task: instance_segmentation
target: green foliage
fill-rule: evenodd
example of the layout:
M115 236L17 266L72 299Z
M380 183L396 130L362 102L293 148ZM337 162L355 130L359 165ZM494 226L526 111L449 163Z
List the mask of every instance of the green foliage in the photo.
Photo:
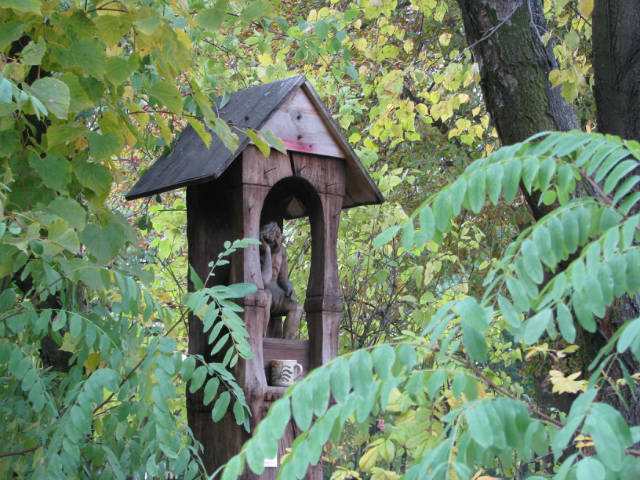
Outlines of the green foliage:
M207 288L192 293L181 303L180 285L171 290L172 299L163 298L166 277L153 277L153 269L137 259L148 256L138 248L140 239L124 215L108 207L115 202L109 196L121 173L116 157L135 149L154 155L171 141L173 120L186 115L205 141L212 139L204 124L211 126L232 147L238 137L212 113L211 100L193 76L191 42L184 28L192 16L175 2L122 0L117 2L92 1L80 2L32 0L5 2L0 6L0 260L0 404L1 424L0 478L164 478L169 472L189 479L205 474L197 445L185 420L183 391L188 382L191 393L203 388L205 403L212 405L214 421L232 409L238 423L248 425L245 397L229 370L240 356L251 355L234 300L256 287L241 285ZM189 307L204 308L212 350L225 348L226 339L232 340L222 362L205 362L203 358L185 354L183 339ZM172 245L160 238L155 247L166 261L172 254ZM247 242L232 243L216 264L226 263L226 256ZM173 233L172 240L182 233L184 216Z
M310 465L316 464L325 443L338 440L348 421L367 424L369 420L398 410L419 415L426 409L443 411L435 422L419 423L414 428L440 428L422 448L411 448L404 478L447 478L455 472L456 478L470 478L483 469L514 477L516 471L559 478L633 478L640 470L640 460L632 447L640 438L640 429L628 425L619 411L595 400L600 392L611 385L603 373L627 348L640 360L639 319L630 320L611 339L592 364L588 388L573 400L569 413L549 416L515 388L491 378L488 352L495 349L496 338L505 335L525 344L537 344L545 334L554 339L559 333L571 343L577 330L591 331L617 296L639 293L638 216L631 212L639 199L627 186L640 180L636 175L623 179L621 173L638 166L639 144L610 137L572 132L540 134L522 143L507 147L471 164L457 180L429 198L401 228L391 227L377 238L380 246L403 230L403 244L422 243L448 232L454 216L478 214L487 197L494 203L511 200L520 181L528 191L554 192L559 206L539 222L520 233L485 278L486 289L480 299L469 296L451 301L437 311L423 332L393 347L385 344L339 357L288 389L237 456L232 459L222 475L226 479L238 478L245 462L254 473L261 473L266 452L274 451L281 428L292 417L302 432L281 464L279 478L302 478ZM371 442L359 465L362 471L372 472L376 462L392 460L401 415L388 436ZM576 200L571 197L579 181L591 184L595 195ZM534 468L536 458L552 453L555 464L542 470ZM570 454L581 437L591 439L594 450L582 449ZM404 399L415 406L408 410L396 404ZM543 264L552 274L543 286ZM311 398L334 398L334 405ZM575 311L577 324L569 312Z

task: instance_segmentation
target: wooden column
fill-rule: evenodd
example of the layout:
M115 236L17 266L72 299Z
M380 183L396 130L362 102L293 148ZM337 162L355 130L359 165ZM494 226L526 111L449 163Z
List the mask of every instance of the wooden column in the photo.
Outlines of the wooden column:
M210 271L209 262L216 259L218 254L224 250L224 242L232 239L233 217L228 201L233 192L231 183L223 180L215 183L206 183L189 186L187 190L187 217L188 261L203 281ZM206 407L203 403L203 388L193 394L186 391L188 423L196 438L203 446L203 460L208 471L212 472L241 448L243 441L241 437L226 438L220 433L228 428L233 419L226 418L220 423L214 424L211 418L212 403ZM204 334L201 320L194 315L189 314L189 353L202 355L207 361L212 361L208 344L208 336ZM215 270L215 276L208 281L207 286L229 284L231 266L227 265ZM193 291L193 285L189 281L189 290Z
M343 301L341 295L339 281L336 249L339 221L342 203L342 196L327 194L321 194L324 230L320 247L322 251L319 268L321 273L312 268L305 306L311 348L310 357L311 369L326 363L337 356L338 336L339 325L343 310Z

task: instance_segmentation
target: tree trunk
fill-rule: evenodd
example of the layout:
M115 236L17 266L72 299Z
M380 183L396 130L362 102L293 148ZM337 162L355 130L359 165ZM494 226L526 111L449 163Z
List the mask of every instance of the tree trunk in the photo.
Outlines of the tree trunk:
M557 64L550 45L544 46L541 37L547 30L541 0L457 0L461 11L467 40L480 67L482 89L487 107L503 144L511 144L521 141L538 132L549 130L568 130L578 128L578 123L570 106L562 99L560 89L551 87L548 76ZM627 138L638 137L640 122L640 22L640 2L636 0L617 1L597 0L593 18L594 60L597 87L598 127L602 132L615 133ZM617 302L603 321L610 321L614 327L639 314L635 303L626 297ZM617 407L631 424L640 424L640 407L627 388L624 392L630 409L626 409L614 394L605 400ZM589 364L594 355L607 339L605 335L584 333L584 338L577 340L582 344L585 365ZM538 200L525 195L536 220L548 212L538 206ZM627 366L634 372L637 365L627 361Z
M617 135L625 139L640 140L640 0L596 0L592 17L592 37L594 81L594 95L596 102L596 115L598 132ZM640 302L637 295L632 299L626 296L616 300L606 316L612 333L626 321L640 316ZM611 403L619 409L630 423L636 425L640 424L640 403L626 394L625 399L629 406L626 412L618 398L612 398ZM639 371L640 366L634 356L627 352L621 359L631 373ZM636 392L640 394L640 388L636 388Z
M594 87L594 95L596 102L597 127L600 132L614 134L626 139L640 140L640 0L596 0L592 20Z
M534 134L543 131L560 130L565 131L578 128L577 120L571 108L561 96L560 88L552 88L548 78L550 71L558 66L550 46L546 49L540 36L547 30L540 0L457 0L461 10L467 41L480 68L482 88L486 105L503 144L508 145L522 141ZM537 195L529 196L523 191L534 216L537 220L551 210L539 204Z

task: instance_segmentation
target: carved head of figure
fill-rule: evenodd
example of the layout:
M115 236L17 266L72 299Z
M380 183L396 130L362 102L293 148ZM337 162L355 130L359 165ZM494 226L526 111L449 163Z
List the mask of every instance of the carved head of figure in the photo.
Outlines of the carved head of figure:
M283 238L280 228L276 222L269 222L262 227L260 231L260 240L266 243L272 250L277 249L281 245Z

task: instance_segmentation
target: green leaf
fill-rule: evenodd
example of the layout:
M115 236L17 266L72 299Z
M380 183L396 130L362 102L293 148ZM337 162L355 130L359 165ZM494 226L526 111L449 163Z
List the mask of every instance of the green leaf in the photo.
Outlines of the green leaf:
M494 439L493 434L496 426L491 424L485 408L486 401L477 403L473 407L466 409L464 415L468 424L471 435L475 442L485 448L491 447Z
M503 196L505 203L512 203L514 199L519 187L521 169L522 167L520 159L513 159L505 164L504 169Z
M74 175L80 184L94 192L98 197L102 198L107 196L111 189L112 177L108 168L102 165L88 162L80 157L76 157L72 163L72 167Z
M327 38L329 31L329 25L326 21L322 20L318 20L315 25L315 31L318 38L321 41Z
M94 132L89 132L85 135L89 143L90 151L95 160L102 160L110 158L111 156L119 153L122 147L120 137L113 132L106 132L102 134Z
M391 368L395 361L395 353L393 348L387 344L382 344L375 348L372 353L373 364L377 375L383 381L388 379Z
M106 70L105 75L106 79L116 86L118 86L126 82L130 75L136 70L136 64L122 57L111 57L106 60Z
M433 213L431 209L427 204L420 211L419 216L419 220L420 228L424 237L423 237L425 241L430 240L433 236L435 232L435 219Z
M162 17L157 14L152 14L152 15L141 18L133 22L133 24L141 34L145 35L150 36L154 34L159 26L162 24Z
M230 392L228 391L223 391L220 395L216 401L211 413L213 422L217 422L220 421L226 413L231 399Z
M268 158L270 154L270 148L267 142L266 142L254 131L250 129L245 129L245 133L249 138L253 144L255 144L265 158Z
M495 205L498 203L502 186L502 182L504 175L504 169L502 165L498 163L495 163L488 167L486 177L487 189L487 193L491 202Z
M467 190L467 197L472 212L476 214L481 211L485 200L485 183L486 179L484 170L477 170L469 183L469 187Z
M313 387L309 381L304 381L297 384L293 390L292 398L291 402L292 406L293 417L296 423L297 427L304 431L309 430L313 416Z
M313 407L315 415L319 417L325 414L326 411L329 404L330 396L330 379L328 370L324 368L322 369L318 369L311 378L313 389Z
M2 8L12 8L12 9L24 12L29 13L41 14L41 4L39 0L3 0Z
M54 51L55 56L64 68L80 67L85 74L96 78L101 81L106 69L104 48L97 40L82 39L74 41L69 49L60 48Z
M203 401L204 405L208 405L213 399L217 393L220 381L217 377L213 377L208 380L205 386L204 392L204 396Z
M446 370L440 369L432 373L429 378L426 384L426 389L427 393L432 400L435 400L437 395L444 383L446 379Z
M531 345L537 341L546 329L552 318L552 311L547 308L538 313L525 322L524 340L526 344Z
M166 106L171 113L178 114L182 114L183 104L181 95L179 91L173 83L165 81L158 81L153 84L149 90L149 94L156 98L161 106Z
M123 228L114 222L110 222L101 228L96 224L92 223L88 224L80 234L80 241L85 244L89 253L94 256L99 263L106 264L113 260L126 240L123 234Z
M528 296L524 287L521 282L512 276L508 276L506 280L506 284L509 291L516 307L521 312L525 312L529 310L530 304Z
M362 350L358 350L349 358L349 370L351 383L356 394L363 398L367 396L372 379L372 360L368 351Z
M40 65L43 57L46 51L46 44L42 38L36 43L32 41L22 50L22 63L25 65Z
M452 213L452 207L449 199L449 195L447 191L443 191L437 196L434 202L433 208L436 226L439 231L444 233L448 231L450 227L450 221Z
M241 12L240 18L243 23L249 23L253 21L262 17L269 17L272 11L272 6L268 2L260 0L254 0Z
M48 237L50 241L54 242L73 253L78 253L79 249L79 241L76 233L64 219L60 219L51 223L48 228Z
M283 397L274 403L269 411L269 417L272 419L271 428L269 432L274 439L279 439L283 434L290 420L291 416L290 401L288 397Z
M521 326L521 321L520 314L509 301L505 296L499 295L498 297L498 301L501 312L509 325L511 327L518 330Z
M596 450L600 458L606 459L607 463L607 467L616 472L621 470L623 465L625 454L625 447L622 443L619 435L614 430L615 424L610 423L607 418L601 418L593 414L586 418L584 433L590 434L595 445Z
M66 119L68 115L70 102L70 92L68 86L63 82L55 78L49 77L44 77L33 83L30 88L33 93L46 107L49 112L60 119Z
M543 281L544 273L540 260L538 257L538 250L532 240L527 239L522 243L521 250L527 275L535 282L539 284Z
M249 467L253 472L259 475L265 470L264 461L265 457L262 451L260 443L255 438L246 443L246 460Z
M229 0L217 0L213 8L204 9L199 12L195 19L196 24L201 27L210 31L215 31L219 30L224 20L229 4Z
M208 122L207 125L219 138L223 143L223 144L229 151L234 152L237 150L239 141L237 135L232 132L228 124L220 117L216 117L213 122Z
M331 391L334 398L338 403L343 403L347 398L347 396L351 387L349 373L349 367L347 359L344 357L338 357L332 364L330 368L330 381Z
M606 476L605 468L600 461L593 457L586 457L581 460L577 465L576 472L577 477L581 480L604 480Z
M402 228L401 242L404 249L408 251L412 248L414 241L414 233L413 220L409 219Z
M266 130L265 132L261 132L264 136L265 139L271 147L284 154L288 153L282 140L278 137L270 130Z
M463 343L472 360L479 362L485 362L487 359L487 345L483 334L476 329L465 323L462 324L463 334Z
M235 480L239 477L242 472L244 464L244 459L242 455L236 455L229 460L225 465L222 476L222 480Z
M603 189L606 194L609 194L613 190L620 180L626 176L626 175L638 167L638 162L634 160L625 160L616 166L613 170L607 177L605 181Z
M459 314L462 320L463 325L468 325L480 332L484 332L489 326L489 318L486 311L477 301L474 297L466 297L455 304L454 308Z
M570 343L573 343L576 335L576 331L571 313L568 307L563 303L559 303L556 308L556 318L560 332L565 340Z
M588 302L584 293L580 291L576 291L573 296L572 303L574 311L579 322L583 328L590 332L595 332L596 328L596 323L593 317L592 312L588 307Z
M29 154L29 163L42 179L44 184L53 189L60 191L66 191L66 187L71 179L71 163L61 155L53 153L43 158L35 154Z
M393 226L386 229L382 232L376 236L373 242L373 247L378 248L388 243L396 234L400 230L401 226Z
M617 349L619 353L625 352L630 346L638 341L640 334L640 317L630 321L624 326L621 334L617 342Z
M25 25L19 22L9 22L5 20L2 24L2 28L0 28L0 51L4 51L6 47L21 37L24 30ZM40 4L39 0L33 0L33 2L37 4L39 10ZM10 0L17 3L22 3L21 0Z

